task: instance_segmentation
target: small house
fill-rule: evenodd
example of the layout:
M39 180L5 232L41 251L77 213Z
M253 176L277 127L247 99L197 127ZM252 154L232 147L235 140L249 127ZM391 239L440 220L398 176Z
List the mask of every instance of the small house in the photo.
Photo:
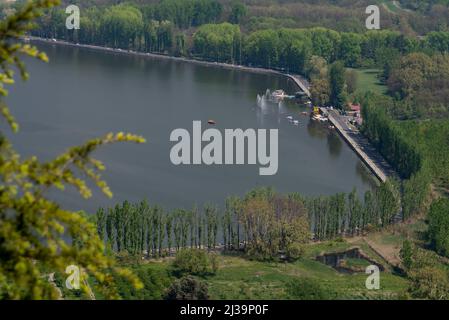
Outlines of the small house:
M359 104L351 104L351 103L347 106L349 107L349 111L347 113L348 115L353 117L358 118L362 115L360 113L361 109L361 105Z

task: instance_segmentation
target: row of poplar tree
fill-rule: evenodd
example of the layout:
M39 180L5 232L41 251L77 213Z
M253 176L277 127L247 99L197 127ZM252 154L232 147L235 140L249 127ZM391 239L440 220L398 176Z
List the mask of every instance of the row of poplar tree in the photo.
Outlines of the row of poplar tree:
M162 256L187 247L213 249L219 247L229 250L250 250L274 254L278 252L289 252L293 243L298 242L303 243L312 239L317 240L333 239L338 237L356 235L373 228L380 228L395 222L401 210L400 189L397 182L387 182L382 184L373 191L366 192L362 202L355 189L350 194L342 193L325 197L305 198L298 194L280 195L268 188L253 190L243 198L231 197L227 199L223 210L208 203L201 209L195 207L189 210L179 209L168 211L157 205L151 206L145 200L135 204L126 201L109 209L99 209L96 215L96 219L99 236L106 242L111 249L118 252L126 251L132 254L145 253L150 257ZM271 243L270 248L260 243Z
M355 189L350 193L340 193L330 196L324 196L306 199L306 206L314 239L321 240L333 239L338 237L359 235L365 231L381 228L396 222L401 216L401 201L399 184L394 180L383 183L372 191L367 191L364 195L363 202L359 197Z
M197 208L190 210L178 209L168 213L158 205L150 206L146 200L136 204L132 204L128 201L107 210L100 208L97 212L96 217L98 234L108 245L112 249L117 252L126 251L132 254L146 252L148 256L161 256L165 252L187 247L201 247L214 248L217 244L218 228L219 224L217 208L207 204L201 214Z
M403 132L401 128L387 113L385 109L394 109L391 105L385 103L385 99L374 94L369 93L363 99L362 115L364 120L362 128L362 132L387 160L398 173L402 179L399 187L401 195L401 204L403 211L403 219L406 219L414 215L423 211L430 191L430 187L433 176L435 175L429 167L432 160L427 159L420 151L417 145L418 141L413 141Z

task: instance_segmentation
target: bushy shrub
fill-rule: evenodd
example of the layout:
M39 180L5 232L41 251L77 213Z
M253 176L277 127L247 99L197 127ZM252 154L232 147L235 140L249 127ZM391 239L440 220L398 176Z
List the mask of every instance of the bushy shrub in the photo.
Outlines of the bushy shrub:
M209 298L208 293L208 288L206 283L195 278L191 276L186 276L174 281L168 290L165 297L166 300L206 300Z
M296 243L293 243L288 246L286 250L286 256L289 261L294 261L299 259L304 253L304 246L300 244Z
M215 254L209 253L204 250L196 249L184 249L178 252L172 264L172 270L176 275L181 276L186 274L202 276L209 274L213 274L217 271L218 267L218 262L217 258Z
M414 298L423 299L440 300L444 300L449 299L449 277L448 272L434 267L425 267L411 273L410 277L412 281L410 289L411 294Z
M121 298L125 300L159 300L163 298L165 291L170 285L171 280L169 274L164 270L155 270L148 268L145 266L139 266L132 269L134 273L143 284L143 289L137 290L123 277L119 275L115 276L115 283L117 287L117 290Z

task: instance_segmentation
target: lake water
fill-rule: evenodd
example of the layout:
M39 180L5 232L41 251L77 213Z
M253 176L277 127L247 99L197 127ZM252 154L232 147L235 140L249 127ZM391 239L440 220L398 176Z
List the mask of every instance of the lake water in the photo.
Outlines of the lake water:
M241 195L257 186L271 186L281 192L299 192L305 195L317 195L351 191L354 186L361 192L368 190L373 183L371 175L358 158L336 133L300 114L305 109L291 102L258 105L256 96L268 90L283 89L290 93L297 91L292 81L277 75L259 74L204 66L183 62L94 51L87 49L40 44L50 58L49 64L27 59L27 66L32 78L25 83L18 82L10 92L9 103L21 126L20 133L13 137L14 146L25 156L36 154L43 160L51 159L69 147L110 132L126 131L142 135L149 141L144 145L120 144L104 147L94 155L106 163L107 169L104 175L114 193L114 198L110 200L95 190L93 199L84 200L72 190L52 192L51 196L62 202L65 207L75 210L95 211L99 206L110 206L122 200L138 201L144 198L168 208L185 207L210 202L222 205L228 195ZM177 128L192 130L192 121L201 120L206 128L208 119L217 120L216 129L279 128L279 170L275 176L259 176L259 165L204 166L176 166L171 163L169 153L174 143L169 141L170 133ZM285 118L290 115L301 122L299 126L294 126Z

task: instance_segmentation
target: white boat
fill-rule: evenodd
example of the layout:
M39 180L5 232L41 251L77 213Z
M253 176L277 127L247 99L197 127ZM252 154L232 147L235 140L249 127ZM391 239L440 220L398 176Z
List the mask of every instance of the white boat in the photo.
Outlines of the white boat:
M287 116L287 119L291 121L293 121L293 117L291 116Z
M299 121L298 120L294 120L293 123L295 125L299 125Z
M287 97L287 96L283 90L277 90L272 93L272 97L276 99L282 99L286 97Z

